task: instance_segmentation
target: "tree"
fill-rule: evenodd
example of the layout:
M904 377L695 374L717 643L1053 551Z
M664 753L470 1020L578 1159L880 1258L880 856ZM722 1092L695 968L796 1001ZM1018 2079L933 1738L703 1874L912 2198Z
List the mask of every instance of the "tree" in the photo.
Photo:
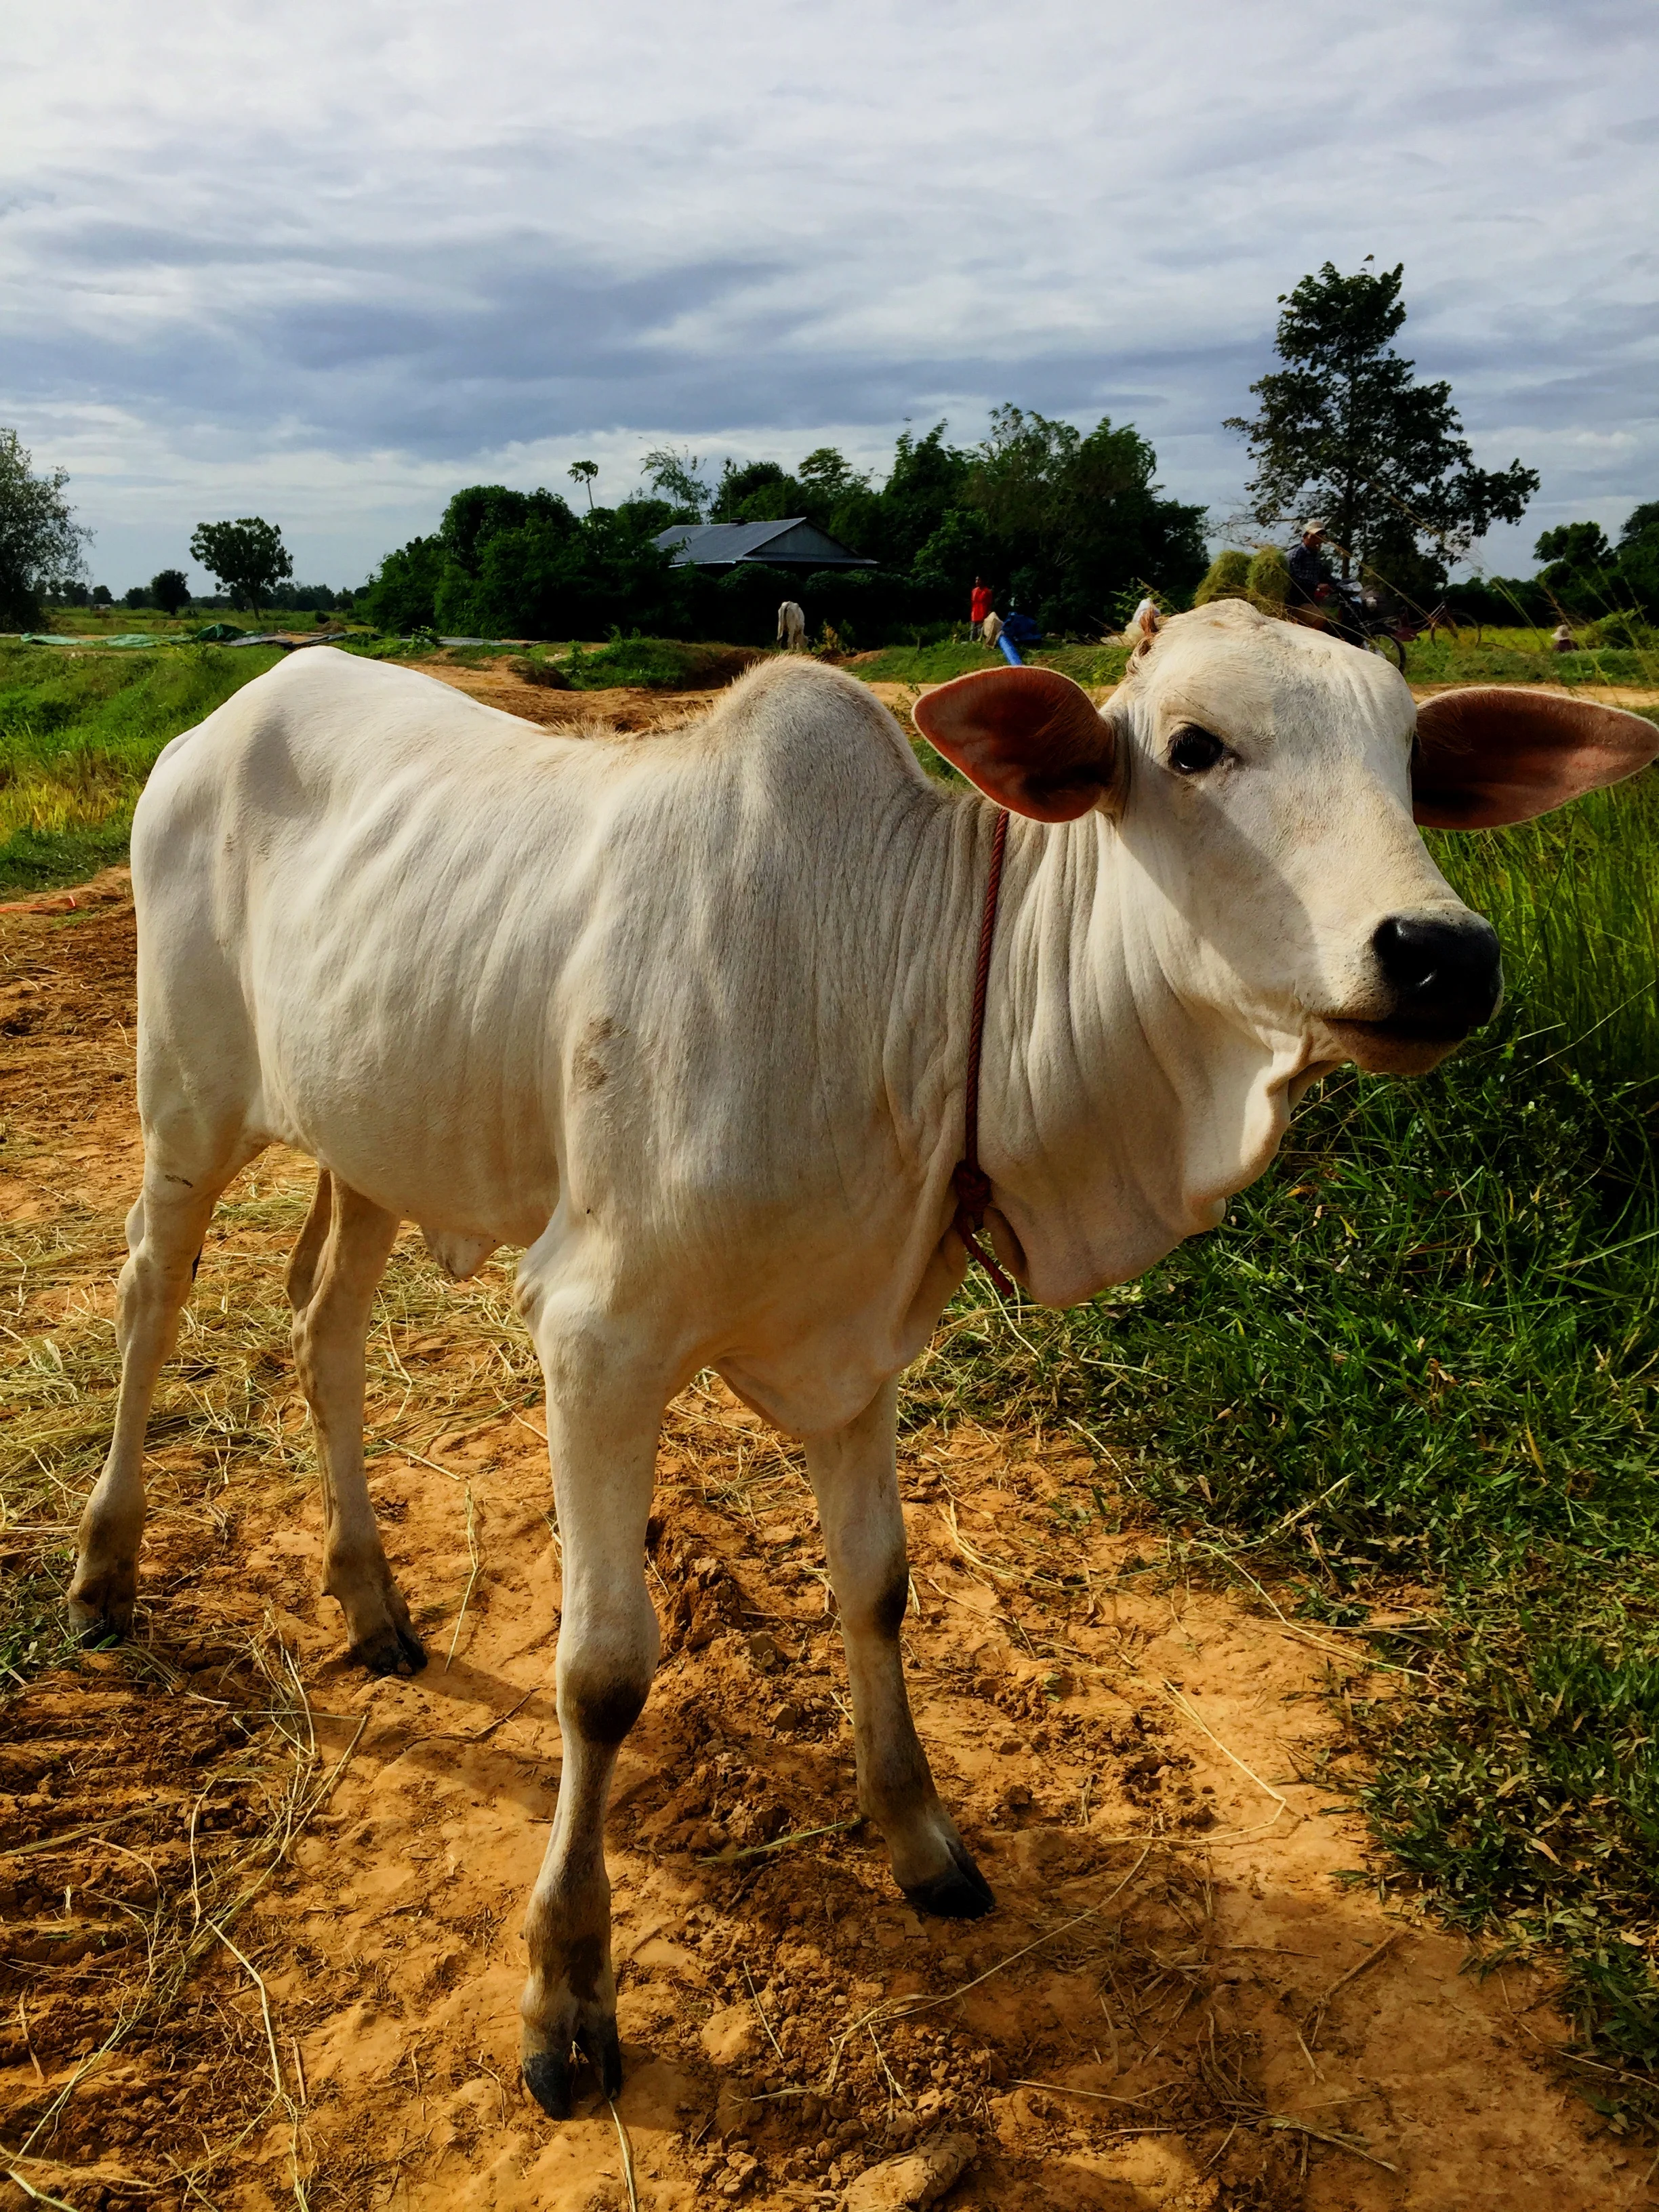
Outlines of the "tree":
M1087 434L1065 422L1006 404L993 410L990 431L962 489L963 502L978 512L991 540L972 565L984 574L998 574L1008 587L1000 604L1016 599L1048 627L1094 633L1117 625L1116 602L1152 586L1183 599L1204 575L1203 509L1165 498L1155 481L1154 449L1133 428L1103 419Z
M90 597L90 603L96 606L109 606L113 605L113 597L109 586L100 584L94 586Z
M15 430L0 428L0 626L33 629L40 620L40 596L52 580L58 583L60 595L83 574L82 546L91 534L73 521L73 509L62 496L68 473L61 469L34 475L30 457Z
M188 602L191 593L188 580L183 572L176 568L165 568L152 578L149 589L149 602L169 617L176 616Z
M1540 533L1534 548L1535 557L1546 564L1537 580L1556 603L1588 614L1605 611L1612 599L1613 549L1601 526L1592 520L1564 524Z
M1269 530L1290 518L1321 514L1340 552L1345 577L1356 560L1387 576L1407 550L1440 576L1498 521L1518 521L1540 479L1517 459L1504 471L1475 469L1447 382L1421 383L1390 343L1407 317L1401 295L1403 268L1344 275L1328 262L1281 298L1275 349L1284 365L1249 387L1261 404L1255 418L1229 417L1224 425L1246 437L1255 471L1247 494L1254 520Z
M257 617L274 586L293 574L293 560L283 544L280 527L256 516L235 520L199 524L191 537L191 556L214 575L238 608L247 607Z
M589 512L592 510L592 483L599 472L599 465L589 459L574 462L568 467L568 473L573 481L581 483L586 491Z
M701 522L710 497L708 489L700 477L701 459L687 451L682 453L668 447L648 451L639 464L642 473L655 490L675 508L675 520Z
M1639 504L1626 520L1617 549L1615 574L1621 598L1644 610L1650 617L1659 617L1659 501Z
M722 523L783 520L799 515L802 507L801 491L793 477L775 461L764 460L739 465L729 458L725 461L708 515L712 521Z
M128 588L123 596L123 603L128 609L135 611L149 607L151 603L148 588L141 584Z

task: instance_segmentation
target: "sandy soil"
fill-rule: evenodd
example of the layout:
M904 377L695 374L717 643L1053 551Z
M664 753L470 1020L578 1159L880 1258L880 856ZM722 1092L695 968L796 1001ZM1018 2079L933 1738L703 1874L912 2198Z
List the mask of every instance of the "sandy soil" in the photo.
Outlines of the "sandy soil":
M878 1840L853 1815L845 1676L799 1460L713 1383L676 1403L665 1433L650 1578L665 1629L661 1674L620 1765L609 1833L627 2083L614 2119L592 2090L568 2125L549 2124L515 2083L521 1904L546 1843L561 1756L551 1690L560 1574L534 1401L374 1459L372 1483L391 1555L434 1656L417 1678L369 1681L343 1664L337 1607L317 1595L321 1509L308 1484L245 1478L180 1445L167 1409L210 1384L198 1338L161 1403L137 1645L67 1658L0 1706L0 2205L419 2208L607 2212L626 2206L621 2125L645 2208L903 2203L869 2172L948 2127L973 2143L947 2205L1178 2212L1596 2212L1647 2203L1646 2157L1607 2137L1548 2060L1562 2031L1533 1976L1468 1974L1466 1949L1366 1882L1339 1692L1364 1671L1341 1637L1182 1579L1078 1437L923 1428L902 1453L915 1596L904 1634L919 1727L1000 1906L977 1924L922 1923L893 1888ZM0 920L0 1223L12 1240L79 1222L61 1267L17 1276L8 1297L7 1349L34 1360L76 1310L108 1314L107 1268L138 1161L131 1106L132 912L113 873L100 902ZM251 1259L280 1268L280 1238L242 1226L210 1238L197 1304L228 1313ZM410 1404L442 1403L451 1339L386 1316L384 1338ZM274 1316L241 1431L301 1436L287 1343ZM305 1164L283 1158L252 1170L272 1188L303 1184ZM30 1561L28 1527L3 1532L10 1566Z

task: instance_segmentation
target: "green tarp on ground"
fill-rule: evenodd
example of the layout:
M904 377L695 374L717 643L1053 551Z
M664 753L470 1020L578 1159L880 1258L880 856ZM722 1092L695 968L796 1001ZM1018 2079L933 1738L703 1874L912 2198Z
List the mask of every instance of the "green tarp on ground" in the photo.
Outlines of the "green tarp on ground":
M100 646L124 648L149 647L184 641L174 638L137 633L111 635L70 635L25 633L19 641L24 645L82 647Z

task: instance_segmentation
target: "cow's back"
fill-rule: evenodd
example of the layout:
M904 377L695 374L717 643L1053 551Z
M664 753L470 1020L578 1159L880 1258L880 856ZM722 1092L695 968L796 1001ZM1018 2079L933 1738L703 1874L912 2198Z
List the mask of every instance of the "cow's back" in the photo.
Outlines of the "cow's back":
M693 1185L718 1206L723 1177L756 1191L799 1186L799 1158L880 1093L881 1024L866 1024L837 1063L779 1115L778 1070L814 1055L830 989L856 994L872 931L871 866L897 812L938 805L891 720L861 687L810 664L767 667L732 689L700 723L649 738L563 738L497 713L416 674L313 647L256 682L167 750L139 806L133 845L145 1036L140 1099L163 1064L210 1065L216 1091L244 1096L255 1133L307 1150L378 1202L432 1224L528 1243L541 1231L573 1172L585 1179L583 1204L678 1206L675 1186ZM653 1191L620 1190L647 1152L657 1164Z

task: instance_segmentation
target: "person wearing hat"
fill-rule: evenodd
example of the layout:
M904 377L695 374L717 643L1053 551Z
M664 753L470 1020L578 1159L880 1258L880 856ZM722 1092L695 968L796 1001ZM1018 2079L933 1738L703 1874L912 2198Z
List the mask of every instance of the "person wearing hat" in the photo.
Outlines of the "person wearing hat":
M1328 607L1336 595L1334 580L1323 550L1327 533L1323 520L1315 518L1304 522L1298 544L1289 553L1287 564L1291 580L1291 606Z
M1294 618L1324 627L1348 642L1363 647L1366 640L1348 592L1334 577L1323 550L1327 536L1324 522L1316 517L1304 525L1299 542L1289 553L1287 562L1291 584L1286 609Z

